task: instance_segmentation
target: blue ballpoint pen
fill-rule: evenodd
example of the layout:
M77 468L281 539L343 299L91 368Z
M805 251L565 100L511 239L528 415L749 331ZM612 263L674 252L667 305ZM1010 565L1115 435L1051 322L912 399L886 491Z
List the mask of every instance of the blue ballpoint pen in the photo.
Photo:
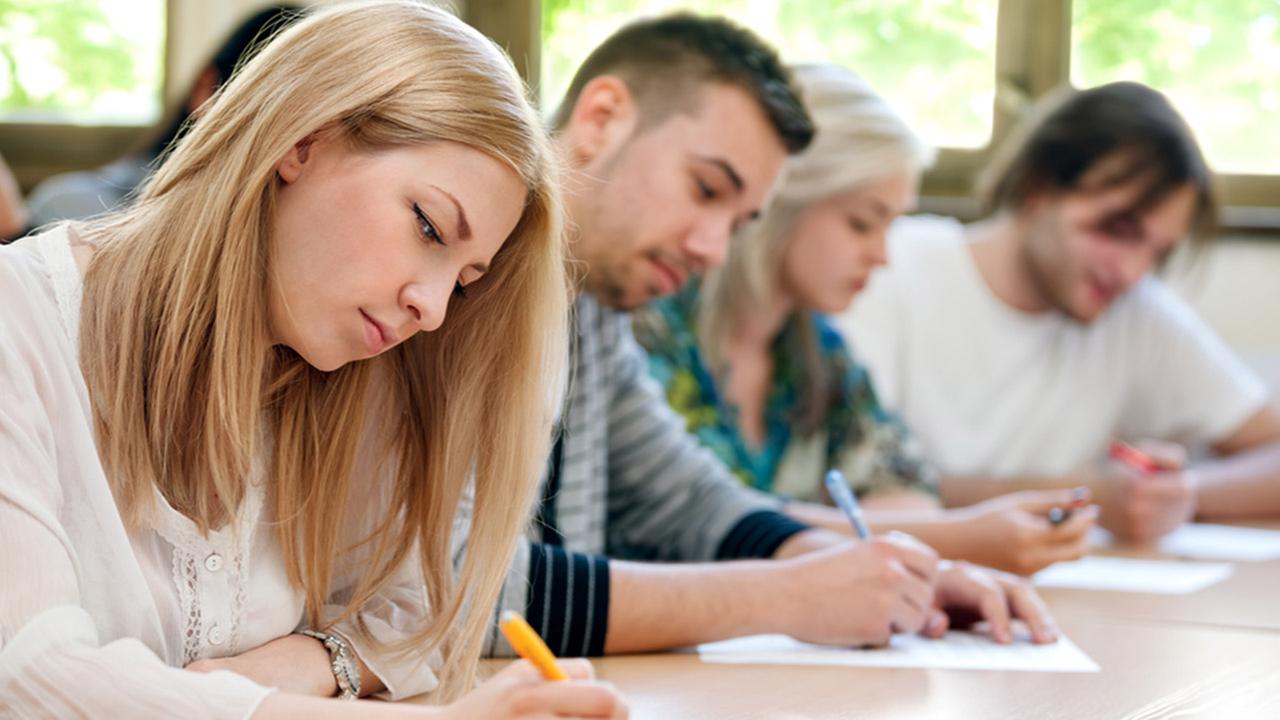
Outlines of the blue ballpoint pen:
M872 534L863 519L861 509L843 474L839 470L833 469L825 475L825 484L828 492L838 507L842 510L849 520L859 538L865 540L871 538Z

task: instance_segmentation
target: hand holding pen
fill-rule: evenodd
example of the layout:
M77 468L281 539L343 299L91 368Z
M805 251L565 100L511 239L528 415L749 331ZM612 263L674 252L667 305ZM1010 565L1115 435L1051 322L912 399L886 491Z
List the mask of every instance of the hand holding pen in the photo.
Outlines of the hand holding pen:
M1194 517L1196 493L1192 476L1185 470L1186 450L1176 444L1148 441L1138 444L1114 441L1109 448L1110 465L1098 488L1099 500L1103 506L1102 525L1118 537L1140 543L1151 541L1173 530Z

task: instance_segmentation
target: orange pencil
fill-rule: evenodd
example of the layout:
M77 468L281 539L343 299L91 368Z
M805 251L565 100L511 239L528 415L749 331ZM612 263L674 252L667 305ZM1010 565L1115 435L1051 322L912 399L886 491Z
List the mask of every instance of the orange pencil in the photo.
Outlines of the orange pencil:
M500 628L504 635L517 653L538 668L547 680L568 680L568 676L558 664L554 655L539 636L521 615L511 610L503 611L500 620Z

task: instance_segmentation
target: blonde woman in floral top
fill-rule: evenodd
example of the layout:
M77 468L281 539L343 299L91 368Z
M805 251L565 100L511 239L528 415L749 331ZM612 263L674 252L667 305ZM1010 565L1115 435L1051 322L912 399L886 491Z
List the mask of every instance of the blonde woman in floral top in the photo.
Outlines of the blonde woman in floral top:
M1080 490L1016 493L965 508L943 510L937 494L938 481L919 444L898 419L880 406L867 373L825 316L848 308L875 268L886 263L885 234L893 219L914 205L920 172L932 161L932 154L889 107L855 74L836 65L813 65L794 68L817 129L813 145L790 159L783 181L764 216L734 241L727 263L681 293L651 304L635 318L637 339L650 351L650 373L664 385L670 404L685 417L689 430L729 465L745 484L792 499L785 510L801 521L849 532L847 520L828 506L821 480L828 468L841 468L864 503L874 528L904 530L934 546L943 555L1023 573L1082 555L1096 513ZM1048 519L1054 508L1075 507L1064 523Z
M791 314L769 347L773 371L764 404L762 442L748 440L741 429L739 408L721 393L698 345L698 298L701 283L693 282L677 295L652 303L636 335L649 352L649 372L666 387L669 404L686 419L689 431L726 463L747 486L800 500L822 502L821 478L827 467L841 468L861 497L872 502L887 495L934 497L936 485L934 471L924 459L922 450L903 424L880 406L866 370L854 360L840 335L822 314L810 311ZM807 353L812 351L825 376L817 379L805 362ZM816 398L809 393L815 381L824 383L824 392Z

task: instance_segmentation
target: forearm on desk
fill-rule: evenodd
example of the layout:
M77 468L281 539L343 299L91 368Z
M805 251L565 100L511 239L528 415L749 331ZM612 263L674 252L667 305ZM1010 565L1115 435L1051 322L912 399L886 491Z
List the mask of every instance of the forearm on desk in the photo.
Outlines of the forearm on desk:
M955 559L970 559L973 554L966 519L960 511L936 509L930 510L876 511L867 509L864 514L869 529L876 534L894 531L908 534L927 544L944 557ZM807 524L846 536L852 536L853 532L849 519L837 508L809 503L789 503L785 508L787 514Z
M1240 452L1230 456L1207 460L1192 466L1197 488L1197 517L1203 519L1219 519L1280 516L1280 443L1273 443L1254 449Z
M1069 489L1081 486L1088 486L1093 490L1097 479L1086 474L1056 476L1023 476L1003 477L947 475L941 478L939 483L940 495L943 505L947 508L957 508L969 506L996 497L1025 490Z
M609 610L609 630L605 645L606 654L619 654L656 651L769 631L766 618L778 617L773 588L778 579L771 571L772 561L758 560L717 563L677 564L656 564L615 561L610 563L613 590Z

